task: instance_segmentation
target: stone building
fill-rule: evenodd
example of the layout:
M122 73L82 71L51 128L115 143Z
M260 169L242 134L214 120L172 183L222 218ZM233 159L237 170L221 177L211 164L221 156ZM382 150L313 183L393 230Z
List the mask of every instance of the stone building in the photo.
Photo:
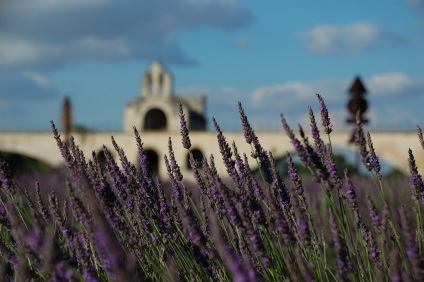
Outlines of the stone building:
M124 132L132 132L135 125L139 131L178 131L180 127L179 113L178 108L178 100L182 103L184 112L186 115L187 125L190 131L201 131L206 130L206 120L205 115L206 97L179 97L174 95L173 78L170 72L158 61L154 61L141 78L142 82L141 95L132 102L127 105L125 109Z
M64 125L60 134L67 140L67 135L71 134L82 151L88 156L94 151L100 159L104 145L109 148L119 164L119 156L113 149L111 142L111 133L119 146L123 148L129 161L135 164L139 164L139 152L134 139L133 126L136 126L141 136L144 151L149 161L151 171L167 179L167 170L163 160L164 156L169 154L168 147L168 139L172 140L175 158L181 169L185 179L189 179L192 174L189 158L191 154L195 160L201 161L203 157L209 158L212 154L215 158L217 171L222 176L227 175L226 168L220 160L220 148L217 142L217 132L206 130L205 108L206 101L205 97L177 97L174 93L172 76L160 62L154 61L142 77L142 89L139 97L125 107L124 130L119 132L94 132L72 131L72 125L71 108L68 100L65 104ZM51 166L56 166L63 163L63 159L56 145L56 141L50 132L0 132L0 151L19 154L39 160ZM386 162L406 172L408 171L408 160L405 155L409 148L413 150L416 162L421 174L424 174L424 151L417 139L416 132L373 132L372 136L374 145L380 157ZM290 139L282 132L274 132L258 131L257 135L263 147L271 151L276 160L284 158L287 151L293 149ZM181 101L190 132L190 140L192 145L189 152L183 148L181 140L178 101ZM225 137L230 144L234 141L240 154L245 154L249 156L252 149L245 141L244 135L240 132L225 132ZM351 132L332 132L331 137L332 146L336 150L353 150L352 145L348 142L351 137ZM253 171L258 167L258 161L249 158L249 165ZM234 105L236 111L237 105Z

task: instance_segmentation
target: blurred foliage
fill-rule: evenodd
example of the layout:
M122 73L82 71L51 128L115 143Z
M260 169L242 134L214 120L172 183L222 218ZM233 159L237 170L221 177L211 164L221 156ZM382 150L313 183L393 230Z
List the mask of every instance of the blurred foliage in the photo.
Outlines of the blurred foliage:
M10 167L14 175L35 172L45 173L51 169L51 166L41 161L31 157L16 153L8 152L2 152L5 159L10 165Z

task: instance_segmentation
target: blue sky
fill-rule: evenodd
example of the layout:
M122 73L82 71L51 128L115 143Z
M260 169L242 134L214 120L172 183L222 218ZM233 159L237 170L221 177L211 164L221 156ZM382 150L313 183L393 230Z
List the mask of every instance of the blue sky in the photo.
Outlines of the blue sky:
M257 130L280 129L280 112L294 125L298 123L308 126L307 107L311 105L317 114L319 109L315 94L320 93L327 103L336 129L344 129L347 115L348 88L358 74L368 90L369 110L366 116L372 121L367 127L372 130L413 130L418 123L424 128L424 0L348 1L324 0L320 1L196 0L119 0L0 0L0 130L49 130L49 120L60 122L60 108L65 95L70 96L73 102L75 122L97 130L122 130L124 106L140 94L140 77L153 60L158 59L174 74L175 94L190 96L206 95L208 120L215 116L224 130L240 130L240 124L237 109L237 101L241 101L251 122Z

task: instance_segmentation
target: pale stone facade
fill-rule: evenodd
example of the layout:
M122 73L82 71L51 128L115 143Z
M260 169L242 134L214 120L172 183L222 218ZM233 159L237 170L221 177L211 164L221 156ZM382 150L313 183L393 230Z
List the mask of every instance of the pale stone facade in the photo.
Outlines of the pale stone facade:
M178 105L178 101L181 101L187 121L187 125L190 130L206 130L205 110L206 98L202 97L191 98L174 96L173 77L160 62L154 61L142 77L142 86L140 96L135 100L126 106L125 110L124 127L124 131L132 133L134 125L140 131L151 131L155 130L170 131L178 131L180 127Z

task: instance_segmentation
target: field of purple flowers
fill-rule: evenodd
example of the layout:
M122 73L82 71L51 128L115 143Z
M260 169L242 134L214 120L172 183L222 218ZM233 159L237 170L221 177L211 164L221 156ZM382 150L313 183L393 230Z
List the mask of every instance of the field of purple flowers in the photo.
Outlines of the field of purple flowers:
M379 159L375 154L370 134L363 132L358 113L354 138L363 164L370 174L366 177L353 176L345 169L336 166L331 145L332 127L326 105L318 94L323 132L319 132L313 111L309 106L311 141L300 126L298 136L281 115L282 126L292 142L297 157L309 172L314 184L307 183L288 151L286 156L288 171L279 171L271 152L262 147L240 104L239 111L246 141L253 148L249 155L241 154L234 143L230 144L217 123L213 120L223 163L228 175L218 175L213 155L199 163L191 156L191 166L195 182L190 184L185 180L175 159L171 138L169 142L169 154L164 157L169 179L161 179L151 173L140 135L134 127L135 140L139 150L139 164L129 163L123 150L112 138L113 146L119 156L119 164L104 146L105 164L94 154L88 159L71 138L68 143L61 139L56 128L52 122L53 135L67 167L69 181L58 181L47 195L37 182L32 185L22 185L14 179L8 163L0 156L0 277L7 281L424 281L424 225L422 210L424 199L424 184L415 164L413 152L409 151L409 184L398 179L387 179L381 175ZM180 104L181 133L183 146L190 152L191 145L184 114ZM248 162L258 162L260 175L256 178ZM424 149L423 133L418 126L418 140Z

